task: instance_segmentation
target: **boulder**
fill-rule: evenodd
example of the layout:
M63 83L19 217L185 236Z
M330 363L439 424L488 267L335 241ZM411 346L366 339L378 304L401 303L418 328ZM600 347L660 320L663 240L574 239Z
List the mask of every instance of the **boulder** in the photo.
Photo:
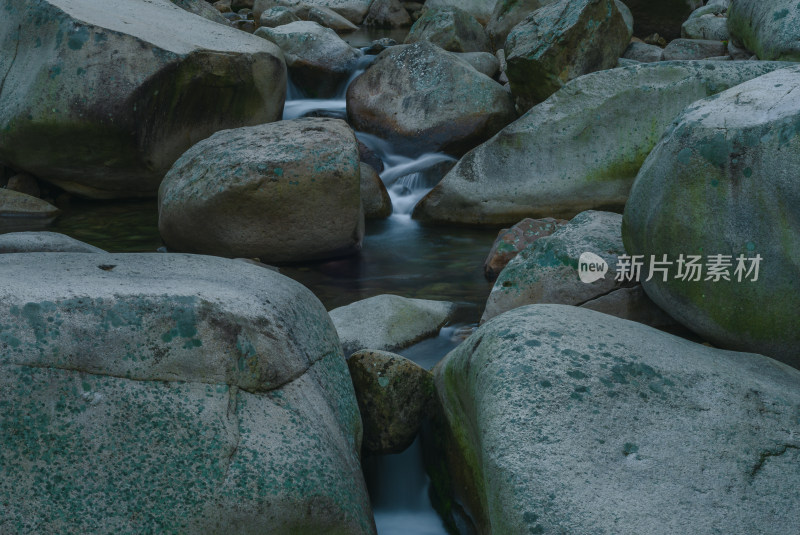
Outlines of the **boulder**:
M549 236L539 238L513 258L501 272L490 293L481 321L485 322L512 309L531 304L552 303L578 306L630 284L627 280L617 280L618 270L618 258L625 254L621 233L622 215L607 212L588 211L580 214ZM607 269L597 281L585 282L579 277L579 264L585 261L584 253L594 254L593 262L604 263Z
M458 8L465 11L471 15L484 26L489 20L495 7L499 0L428 0L424 3L426 9Z
M385 294L358 301L349 305L332 310L330 315L338 333L346 356L364 349L391 351L402 349L428 337L436 335L452 316L455 306L450 302L413 299Z
M159 230L167 246L172 250L230 257L258 258L267 263L283 263L335 257L359 251L363 235L363 214L361 207L358 148L354 134L344 121L334 119L308 118L220 132L193 147L183 155L165 177L159 193Z
M683 62L645 64L587 75L576 80L461 159L456 166L417 206L413 216L424 221L474 225L511 225L526 217L553 217L567 219L586 209L622 210L639 167L677 114L693 102L786 65L779 62Z
M703 5L703 0L621 0L630 8L635 24L636 35L642 37L657 33L668 39L680 38L681 27L695 9Z
M449 437L454 490L470 512L480 533L612 533L622 535L659 535L665 533L715 534L720 533L754 534L793 533L800 531L796 488L800 483L800 372L761 355L730 352L699 345L649 327L580 308L557 305L538 305L516 309L484 325L435 367L435 382L444 417L439 433Z
M462 53L457 53L460 58L470 64L479 72L491 78L493 78L500 72L501 66L500 62L496 56L488 52L466 52Z
M663 61L682 60L699 60L718 57L727 55L727 51L726 44L721 41L704 40L696 39L676 39L669 43L663 51Z
M427 9L421 17L415 22L404 42L408 44L422 41L427 41L453 52L487 52L491 50L487 35L480 23L467 12L455 7L437 9Z
M338 32L348 32L355 31L359 28L343 16L326 7L319 6L309 7L305 16L306 20L314 22Z
M255 0L253 8L253 13L257 19L263 11L275 6L296 7L320 7L327 8L341 15L355 25L361 24L365 17L373 0Z
M217 23L228 25L228 21L220 13L220 11L204 0L169 0L171 3L184 10Z
M6 187L8 189L34 197L41 197L41 189L37 179L33 176L27 173L19 173L9 178Z
M391 47L380 54L371 66L349 86L347 93L347 111L351 124L358 130L377 135L408 151L423 152L443 151L451 153L463 153L493 135L517 116L511 96L492 79L476 71L469 63L430 43L419 42L411 45Z
M432 373L400 355L381 351L364 350L355 353L347 361L363 423L363 449L368 453L385 455L400 453L410 446L416 437L423 422L431 410L435 394Z
M286 88L285 67L281 51L274 45L227 26L188 14L167 0L46 0L32 2L2 1L4 15L0 21L0 71L5 73L0 89L0 160L80 195L98 198L154 196L166 171L185 150L218 130L273 121L281 118Z
M677 320L717 346L744 351L756 351L800 368L800 332L797 311L800 306L800 187L797 177L800 161L800 100L794 96L800 80L800 68L790 68L762 76L687 108L649 156L636 179L625 214L624 237L629 254L665 256L675 264L666 282L660 276L643 284L650 298ZM701 255L700 281L687 268L679 278L679 255ZM714 264L723 278L715 277Z
M60 252L101 253L106 253L103 250L60 233L52 232L12 232L10 233L0 234L0 253Z
M631 42L630 44L623 54L622 58L647 63L662 61L664 53L663 49L659 46L647 44L642 42Z
M303 286L269 270L232 260L176 254L140 254L27 253L0 255L0 404L0 498L4 531L44 534L77 533L375 533L368 494L360 469L361 424L356 401L337 335L321 303Z
M728 12L728 26L731 37L743 44L747 49L755 52L759 59L766 60L800 61L800 9L798 9L796 0L731 0Z
M550 96L572 79L596 71L613 68L630 42L631 32L614 0L561 0L536 10L510 32L504 47L507 65L506 73L510 82L512 91L526 109Z
M259 19L259 26L261 27L274 28L302 20L289 8L281 6L276 6L262 12Z
M60 211L58 208L45 201L29 195L8 189L0 189L0 217L6 217L17 218L21 217L30 218L42 218L47 219L54 218Z
M385 219L392 215L392 202L386 187L375 169L367 163L360 162L360 180L361 196L365 219Z
M374 0L364 21L365 25L374 27L385 28L398 28L411 26L412 20L408 12L399 0Z
M273 28L261 27L254 34L274 43L283 50L292 80L310 97L322 98L335 96L342 84L347 81L362 54L339 37L333 29L326 28L315 22L299 21Z
M495 281L506 265L522 251L539 239L553 234L559 227L564 225L568 221L548 218L538 220L526 218L509 229L502 229L494 243L484 264L484 274L488 280Z
M486 25L486 30L491 42L496 50L502 49L511 30L520 23L530 14L540 8L558 0L505 0L497 2L490 19Z
M681 30L681 38L723 41L727 41L730 37L727 25L727 18L722 16L718 16L711 14L691 18L684 23Z

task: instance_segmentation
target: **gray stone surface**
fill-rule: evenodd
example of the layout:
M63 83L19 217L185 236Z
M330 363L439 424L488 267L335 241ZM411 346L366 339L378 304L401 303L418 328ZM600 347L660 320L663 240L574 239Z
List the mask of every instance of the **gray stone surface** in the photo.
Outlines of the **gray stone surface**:
M7 217L16 218L20 217L31 218L54 218L60 211L58 208L45 201L35 197L9 189L0 189L0 217Z
M630 254L665 255L676 262L680 255L702 255L704 266L712 255L728 255L731 266L725 270L731 281L710 279L705 269L700 281L656 278L643 284L649 296L675 319L718 346L761 353L800 367L800 239L800 183L796 178L800 163L800 68L792 67L759 77L711 98L693 104L680 115L641 168L626 208L624 231L626 247ZM740 255L748 258L762 256L757 282L742 272L742 283L736 273ZM743 266L749 271L750 261Z
M727 25L727 18L722 16L717 16L710 14L702 16L691 18L682 25L681 38L727 41L730 37Z
M330 315L337 330L346 356L363 349L394 351L407 347L425 338L436 335L451 317L455 308L453 303L447 302L405 298L400 296L384 294L366 299L332 310Z
M366 15L373 0L255 0L253 8L254 13L257 19L262 12L269 8L277 6L296 7L323 7L328 8L343 16L352 23L357 25L362 23Z
M395 454L403 451L410 446L416 437L423 421L429 414L433 407L434 395L433 377L430 371L399 355L382 351L363 350L355 353L347 361L362 418L364 430L363 447L366 452L378 454Z
M364 25L382 28L398 28L411 26L412 20L408 12L399 0L374 0L364 21Z
M645 326L575 307L540 305L514 310L482 326L434 369L436 385L454 443L452 465L461 467L454 484L469 505L481 533L612 533L622 535L653 535L671 533L710 535L719 533L754 534L797 533L800 529L797 488L800 477L800 372L761 355L722 351L690 342Z
M531 304L546 303L565 304L578 306L618 289L628 283L616 281L618 256L625 254L621 233L622 215L607 212L588 211L578 215L551 235L537 239L510 261L500 274L491 291L481 321L486 321L515 308ZM604 277L591 283L583 283L579 277L578 268L581 255L588 252L595 255L607 263L608 271Z
M655 328L673 331L679 330L679 324L671 317L654 303L647 295L641 285L632 287L620 288L583 304L581 307L650 326Z
M166 244L174 250L230 257L258 258L265 263L283 263L335 257L354 253L360 249L363 234L358 147L354 134L344 121L336 119L308 118L220 132L193 147L179 159L164 179L159 195L159 231Z
M453 52L487 52L491 50L488 37L483 27L473 16L461 9L454 7L447 8L427 9L411 28L404 43L409 44L421 41L427 41Z
M341 85L346 82L362 54L359 50L352 47L339 37L335 31L310 21L298 21L274 28L262 27L254 34L274 43L283 50L292 80L311 98L331 97L337 93Z
M347 19L329 8L322 6L314 6L308 8L304 16L305 20L315 22L321 25L339 32L347 32L356 31L359 27Z
M659 46L647 44L642 42L632 42L625 51L622 57L628 59L646 63L658 62L663 60L663 49Z
M360 180L361 196L365 218L368 219L384 219L388 217L392 214L392 204L391 199L387 190L376 170L368 164L362 161L360 164Z
M786 65L778 62L661 62L590 74L576 80L462 158L456 166L417 206L413 216L426 221L476 225L511 225L526 217L538 218L545 217L569 218L586 209L622 210L640 166L677 114L693 102Z
M499 0L426 0L425 7L429 9L438 9L454 7L464 10L477 19L480 23L485 25L488 21Z
M757 55L759 59L766 60L800 61L800 10L796 0L731 0L728 12L728 25L731 36Z
M16 232L0 234L0 253L60 252L105 253L103 250L60 233L44 232Z
M628 45L632 34L614 0L561 0L534 11L511 31L504 47L507 65L506 73L510 81L512 92L522 103L525 109L544 100L571 80L589 73L614 67Z
M517 117L512 98L502 87L490 78L478 72L469 63L427 41L409 45L392 47L382 52L368 69L349 86L347 93L347 106L349 119L354 128L386 139L404 150L422 152L444 151L451 153L463 153L494 134Z
M262 12L258 20L261 27L273 28L299 21L301 20L290 8L282 6L276 6Z
M229 25L227 19L221 15L219 11L210 4L204 0L170 0L170 2L184 10L207 19L214 22L226 25Z
M567 223L567 221L548 218L538 220L527 218L508 229L501 229L484 263L484 274L488 280L495 281L506 265L522 251L539 239L551 235L560 227Z
M622 0L630 8L635 24L635 36L642 38L657 33L668 39L680 37L681 26L694 10L702 6L704 0Z
M274 121L281 117L286 89L286 75L282 52L274 45L229 27L187 13L166 0L38 0L29 2L0 1L0 72L4 73L0 87L0 159L70 191L95 198L154 196L162 177L178 157L193 144L222 129Z
M720 40L688 39L681 38L671 41L664 50L663 61L682 60L700 60L727 55L726 45Z
M305 287L271 271L234 260L174 254L97 255L76 253L0 254L0 402L4 408L0 417L0 532L55 534L68 533L375 533L359 459L361 424L354 393L337 335L321 303Z
M457 53L458 57L470 64L479 72L493 79L500 71L501 66L499 60L495 55L487 52L466 52L462 53Z

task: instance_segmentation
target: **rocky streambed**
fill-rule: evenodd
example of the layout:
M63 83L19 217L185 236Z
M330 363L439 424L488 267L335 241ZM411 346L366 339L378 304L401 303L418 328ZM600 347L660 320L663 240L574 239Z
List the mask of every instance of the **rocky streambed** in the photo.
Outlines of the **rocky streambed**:
M0 356L0 533L333 533L426 534L621 533L792 533L800 531L797 494L800 441L800 83L798 17L794 0L673 0L656 4L634 0L426 0L0 0Z

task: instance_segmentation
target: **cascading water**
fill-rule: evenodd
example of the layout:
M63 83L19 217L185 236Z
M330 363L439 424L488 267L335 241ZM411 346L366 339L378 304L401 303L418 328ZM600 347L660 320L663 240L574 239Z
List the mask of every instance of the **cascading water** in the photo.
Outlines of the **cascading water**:
M443 523L431 505L428 493L430 482L424 470L419 439L402 454L376 457L369 461L366 470L379 535L447 535ZM382 233L397 240L397 234L404 234L410 239L417 239L416 225L411 221L411 212L418 201L433 188L456 159L443 153L431 153L413 157L398 153L390 143L373 135L357 132L357 137L383 161L385 168L380 176L388 190L393 204L393 213ZM346 93L350 83L364 71L375 58L364 54L356 65L349 79L332 99L308 99L290 80L283 116L285 120L316 114L346 118ZM431 362L420 362L422 366L431 367ZM449 330L442 335L450 336Z

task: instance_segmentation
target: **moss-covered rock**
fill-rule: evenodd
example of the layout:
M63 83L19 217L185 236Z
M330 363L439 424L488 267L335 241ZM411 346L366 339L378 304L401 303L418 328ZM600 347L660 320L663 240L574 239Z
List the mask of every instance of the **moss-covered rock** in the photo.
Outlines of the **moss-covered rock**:
M275 45L183 11L168 0L2 0L0 24L0 109L0 160L78 194L100 198L154 196L162 177L178 157L193 144L222 129L274 121L281 117L286 88L286 74L282 53Z
M471 15L483 25L487 23L498 1L499 0L428 0L424 3L426 9L444 9L454 7L465 11Z
M364 219L361 203L358 145L354 133L345 122L337 119L306 118L220 132L193 147L179 159L164 179L159 194L159 231L166 244L173 250L231 257L257 258L268 263L283 263L335 257L352 254L360 250L364 229Z
M375 531L359 458L361 426L356 399L335 330L321 303L304 287L269 270L234 260L175 254L100 255L77 253L0 254L0 451L0 501L3 505L2 531L17 533L186 533L369 534Z
M500 231L484 264L484 273L487 279L491 281L496 280L500 273L512 259L538 239L551 235L561 226L567 223L567 221L548 218L537 220L526 218L509 229L504 229Z
M800 82L800 69L792 68L768 74L688 107L649 156L636 179L625 214L624 237L629 254L667 256L674 262L682 255L700 255L704 266L716 255L723 255L727 280L712 276L704 270L699 280L677 278L677 266L666 282L660 276L644 284L645 290L655 302L685 326L721 347L761 353L800 367L800 209L800 100L795 96ZM740 271L740 257L747 259L761 257L757 282L751 260L744 260L745 273Z
M622 211L639 168L675 117L690 103L787 65L779 62L709 62L663 62L639 65L590 74L577 79L460 160L456 166L417 206L413 216L424 221L472 225L512 225L524 218L554 217L568 219L587 209Z
M427 9L419 19L413 25L405 41L408 44L420 41L427 41L453 52L487 52L491 49L488 38L484 29L476 19L464 10L454 7L435 9Z
M506 69L512 92L520 101L525 109L544 100L572 79L593 72L615 67L619 58L629 44L631 32L614 0L561 0L536 10L528 16L510 32L504 47L507 65Z
M478 533L516 534L541 533L656 535L667 532L709 535L720 533L794 533L800 530L797 487L800 482L800 372L761 355L729 352L696 344L642 325L584 309L557 305L536 305L513 310L483 325L434 369L435 383L447 424L438 434L452 437L450 464L458 499L469 505Z
M728 28L732 37L763 60L800 61L800 11L796 0L731 0L728 12Z
M578 215L567 224L559 228L551 235L537 239L510 261L500 274L488 298L482 321L486 321L515 308L530 304L549 303L579 305L626 285L627 281L616 281L618 256L625 254L621 234L622 215L607 212L588 211ZM579 263L584 253L592 253L606 262L608 270L601 279L590 283L583 283L579 276Z
M363 445L365 452L376 454L391 454L403 452L414 441L424 420L430 412L434 396L433 376L430 371L399 355L382 351L363 350L351 355L347 361L356 394L364 428Z
M394 46L382 52L364 74L355 79L347 90L347 105L348 117L355 128L387 139L403 150L420 153L440 150L452 153L463 153L493 135L517 117L511 96L497 82L475 70L469 63L431 43L422 41L410 45Z

